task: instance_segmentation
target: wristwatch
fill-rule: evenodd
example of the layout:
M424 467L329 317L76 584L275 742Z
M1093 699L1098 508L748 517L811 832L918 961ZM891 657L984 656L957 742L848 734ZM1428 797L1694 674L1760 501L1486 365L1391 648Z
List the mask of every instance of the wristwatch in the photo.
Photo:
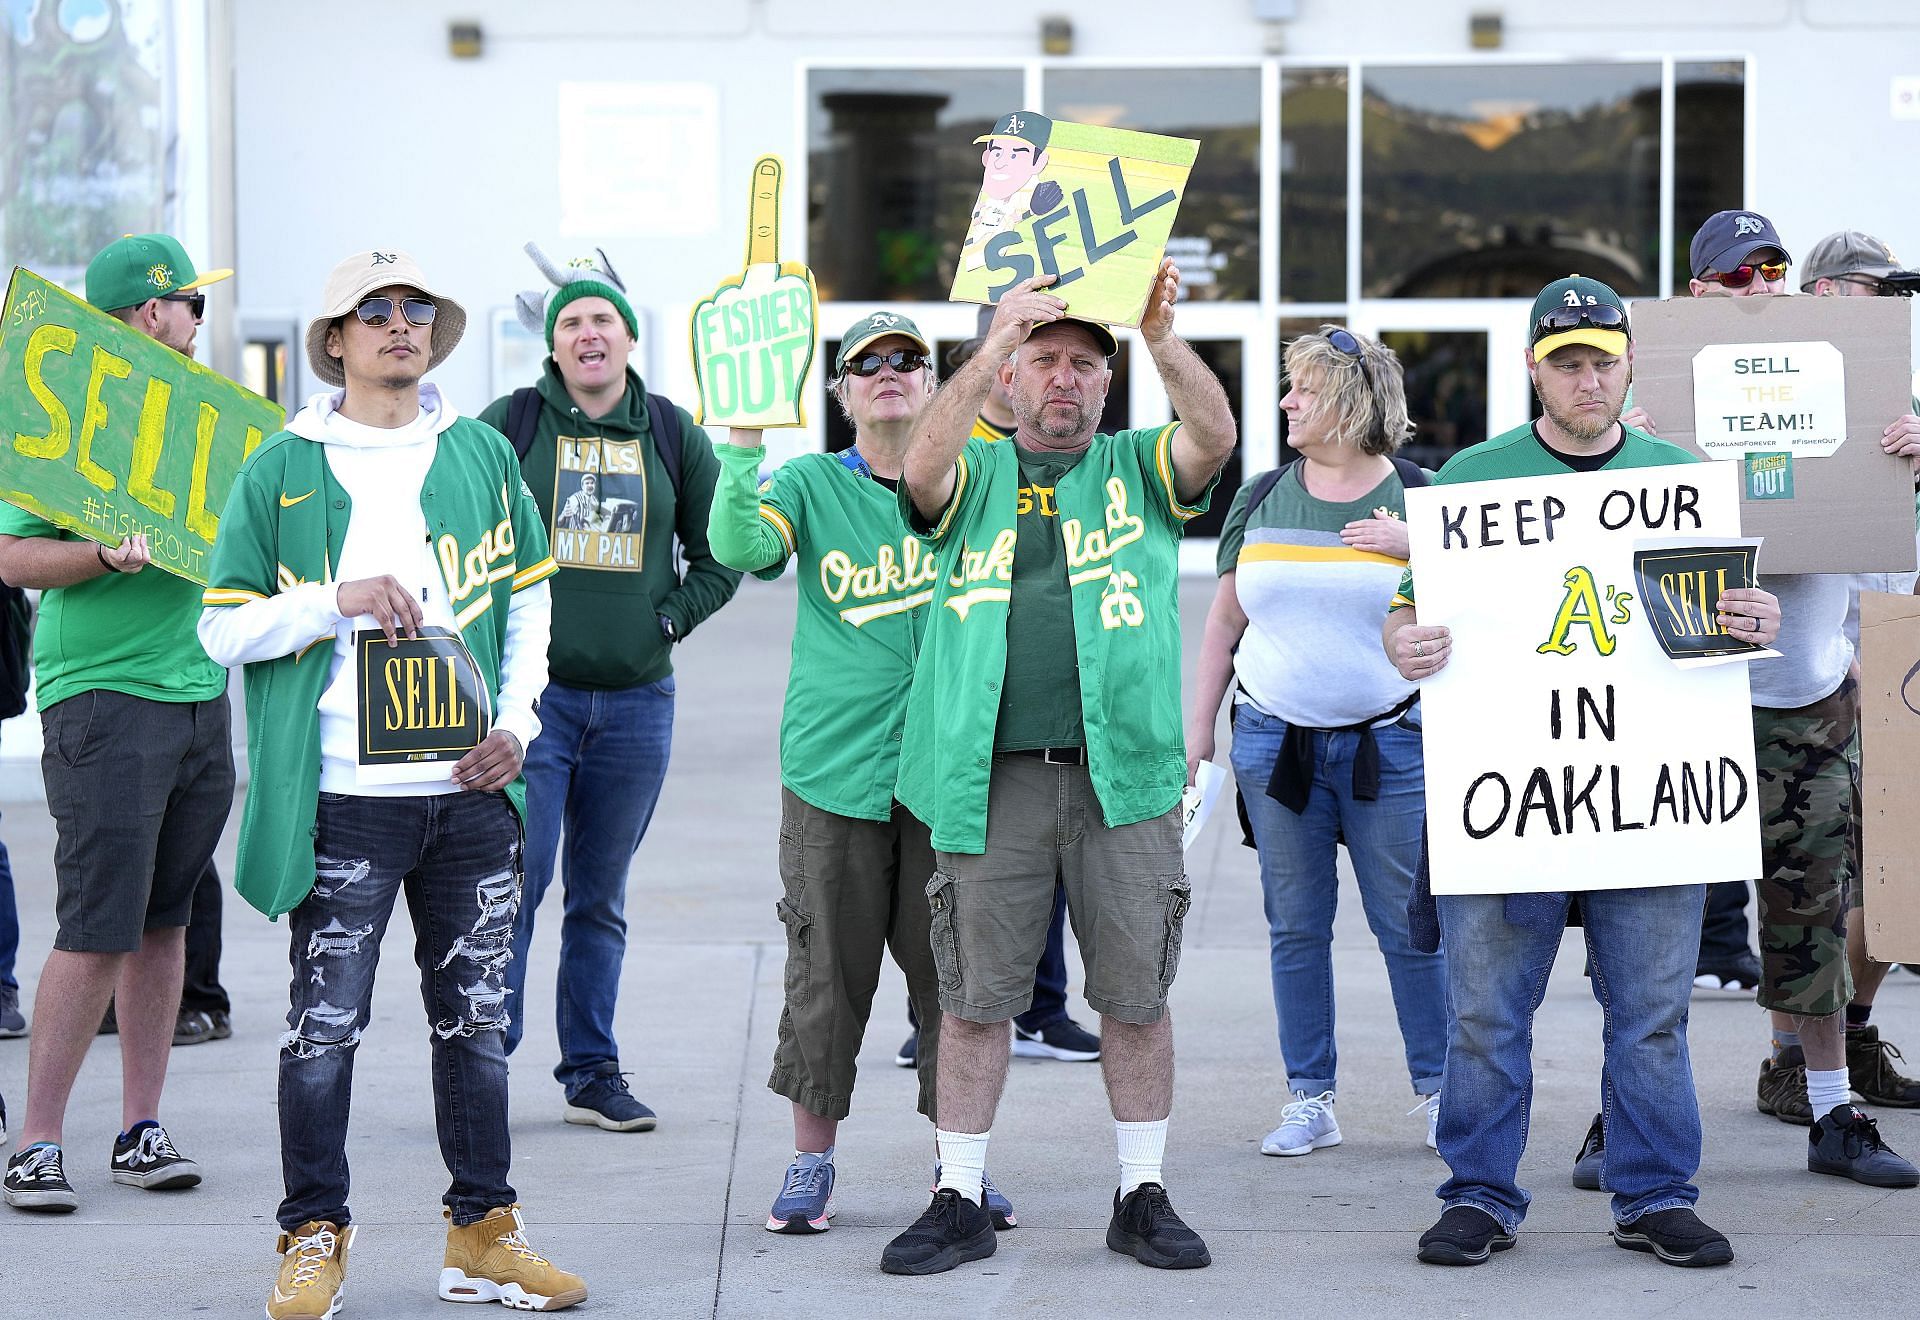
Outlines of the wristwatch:
M670 616L662 613L657 616L662 634L667 643L671 645L677 642L678 638L677 628Z

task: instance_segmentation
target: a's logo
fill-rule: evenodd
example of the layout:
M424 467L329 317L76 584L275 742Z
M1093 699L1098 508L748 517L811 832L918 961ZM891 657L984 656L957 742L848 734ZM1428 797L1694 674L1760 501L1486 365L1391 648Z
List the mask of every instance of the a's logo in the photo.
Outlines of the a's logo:
M575 269L593 269L593 263L591 258L581 257L577 257L569 260L568 267Z
M1763 232L1763 225L1758 219L1747 215L1737 217L1735 224L1735 233L1736 237L1752 234L1757 234Z
M1008 116L1008 131L1013 134L1022 134L1025 130L1025 122L1017 113Z
M1569 289L1565 294L1563 300L1567 306L1576 308L1581 306L1581 301L1580 296L1576 291Z
M164 291L174 286L174 276L169 266L163 263L157 263L146 271L147 281L154 287Z
M316 492L311 490L297 497L290 497L283 492L279 498L281 508L290 508L311 497Z
M873 324L893 327L899 324L900 318L896 315L885 313L876 313L870 318Z
M397 253L384 253L376 251L372 253L372 265L377 266L383 264L393 264L397 262Z

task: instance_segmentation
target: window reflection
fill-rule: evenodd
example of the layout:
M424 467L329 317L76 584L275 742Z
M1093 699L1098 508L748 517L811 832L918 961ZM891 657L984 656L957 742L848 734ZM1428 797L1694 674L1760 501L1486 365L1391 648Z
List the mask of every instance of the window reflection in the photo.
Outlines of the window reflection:
M1673 289L1683 293L1689 280L1688 253L1693 233L1705 219L1721 210L1738 208L1744 204L1744 126L1745 122L1744 61L1717 63L1680 63L1675 65L1674 168L1673 232L1670 236Z
M1409 414L1416 430L1400 453L1433 471L1459 450L1488 438L1488 334L1476 331L1385 330L1380 341L1395 352L1401 361Z
M1282 71L1280 125L1280 245L1279 298L1289 302L1340 302L1346 299L1348 193L1348 74L1346 69L1288 69Z

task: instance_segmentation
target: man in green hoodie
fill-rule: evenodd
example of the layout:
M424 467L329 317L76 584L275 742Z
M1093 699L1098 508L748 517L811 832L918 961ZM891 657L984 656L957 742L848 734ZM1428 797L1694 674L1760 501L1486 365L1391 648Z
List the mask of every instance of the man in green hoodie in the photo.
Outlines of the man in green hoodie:
M624 910L628 869L658 801L670 754L675 689L670 648L733 595L741 575L717 562L709 552L707 526L719 466L706 433L671 404L650 410L647 388L629 364L638 321L612 269L573 266L562 273L541 261L556 285L542 301L522 296L523 320L538 314L550 352L542 377L516 415L513 394L494 401L480 419L510 435L548 530L556 563L548 684L540 702L542 731L526 754L528 801L524 896L516 917L508 982L516 1010L506 1039L509 1053L518 1045L526 1015L527 960L536 912L550 883L565 821L564 910L555 1007L561 1058L553 1073L566 1091L565 1121L616 1131L649 1130L657 1117L627 1090L613 1028L626 931ZM678 446L655 433L677 422ZM685 556L684 577L674 563L676 538Z

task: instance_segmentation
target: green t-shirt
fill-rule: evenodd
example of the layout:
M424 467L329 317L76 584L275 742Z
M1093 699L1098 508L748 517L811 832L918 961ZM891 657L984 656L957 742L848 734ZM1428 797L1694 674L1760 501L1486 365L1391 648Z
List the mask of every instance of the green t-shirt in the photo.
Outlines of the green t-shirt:
M1020 476L1016 517L1017 534L1007 625L1007 657L995 737L995 751L1085 746L1072 602L1055 490L1061 477L1076 466L1085 453L1055 454L1026 449L1016 442Z
M202 587L151 565L136 574L109 574L67 587L42 592L32 648L40 710L89 690L110 690L155 701L192 702L215 698L226 692L227 671L208 658L195 632L201 611ZM0 505L0 535L79 541L78 536L12 505Z

